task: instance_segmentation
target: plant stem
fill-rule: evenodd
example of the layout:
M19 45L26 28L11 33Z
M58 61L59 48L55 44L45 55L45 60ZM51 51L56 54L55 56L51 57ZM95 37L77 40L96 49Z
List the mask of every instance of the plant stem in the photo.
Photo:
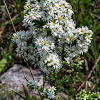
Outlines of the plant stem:
M11 90L16 93L18 95L25 100L25 97L13 89Z
M97 63L96 67L97 66L95 70L96 72L96 89L98 92L98 78L97 80L98 68L97 69L98 65Z
M77 74L76 77L77 77L79 81L83 82L83 81Z
M25 61L28 67L30 72L33 79L34 81L34 77L32 73L31 68L26 60Z
M44 89L46 78L46 74L44 72L43 81L43 89Z
M33 79L34 81L34 77L32 73L31 68L26 60L25 61L28 67L30 72ZM39 95L41 99L42 100L43 100L43 98L41 94L39 88L38 90Z
M12 25L15 33L16 33L16 30L11 17L7 6L5 0L3 0L5 7L7 11L9 17Z

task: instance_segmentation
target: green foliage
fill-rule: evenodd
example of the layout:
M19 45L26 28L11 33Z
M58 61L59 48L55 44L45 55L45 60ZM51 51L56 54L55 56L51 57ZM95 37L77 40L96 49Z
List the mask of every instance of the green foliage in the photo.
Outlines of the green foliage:
M42 28L42 26L46 24L46 22L42 20L34 20L33 22L36 24L34 26L38 28Z
M13 2L13 6L14 6L17 12L18 13L23 10L24 5L26 0L14 0Z
M12 37L11 34L12 36L11 32L12 34L11 30L12 32L12 27L11 25L10 27L11 23L8 15L7 14L6 9L3 3L0 3L0 13L2 12L2 14L0 14L1 18L0 21L1 22L0 25L0 74L4 69L7 64L7 67L11 67L13 51L12 53L13 46L12 48L12 43L10 42ZM12 17L12 20L16 27L17 24L20 28L19 23L21 23L23 19L23 11L22 13L24 6L26 0L21 0L23 1L19 0L12 0L10 1L6 1L8 9L9 9L11 17ZM7 34L9 30L9 26L10 28L10 34ZM9 23L10 25L8 25ZM5 43L6 41L6 45Z
M67 81L67 85L66 94L67 94L69 99L72 99L73 98L73 94L75 94L76 89L75 88L77 87L76 82L81 82L82 83L83 82L81 78L78 76L81 75L82 77L81 68L82 70L81 64L82 66L82 61L80 61L80 56L78 59L74 59L70 65L66 65L68 66L68 69L66 70L68 74L66 76L68 77L66 81ZM66 69L66 66L65 67Z
M57 73L53 72L52 71L49 75L48 73L48 78L47 79L50 83L52 85L56 87L57 91L55 92L59 92L61 88L66 81L67 80L67 76L62 77L61 75L61 71Z
M56 93L56 94L61 91L61 87L65 86L64 89L65 87L66 94L67 94L69 99L72 99L73 98L73 94L75 94L76 88L75 90L76 86L76 82L83 82L81 78L78 76L79 74L82 75L80 71L81 69L82 60L81 62L80 60L80 56L78 59L74 59L71 63L72 64L67 64L66 61L64 62L63 63L64 68L59 72L57 73L51 72L50 75L49 73L47 78L51 85L55 86L57 90Z
M8 51L3 57L0 61L0 72L5 68L6 64L10 62L12 59L11 55L12 53L12 41L9 46L9 50Z
M91 17L92 8L94 5L94 0L92 3L91 0L85 0L87 1L83 0L72 0L68 2L72 3L71 4L73 8L73 10L75 13L73 16L73 17L77 24L76 23L77 27L85 26L85 25L89 27L90 29L91 27L90 26L92 22L91 21L92 15Z
M74 21L75 21L77 26L76 27L86 26L90 28L93 32L94 33L92 37L93 38L91 44L89 52L86 53L85 56L92 61L91 64L91 65L95 64L96 61L99 56L100 52L99 48L100 42L99 44L100 34L100 30L99 32L100 28L100 19L99 14L100 10L99 7L96 7L99 5L99 1L97 1L97 4L95 0L66 0L70 2L73 8L74 13L75 12L73 16ZM95 73L96 77L96 81L100 76L100 64L97 64L96 69L96 75ZM97 80L96 85L96 90L98 90L98 84L99 84ZM89 66L89 68L90 70L92 66Z
M85 90L81 90L77 95L76 99L79 100L100 100L100 93L99 92L93 93L95 92L90 93L92 92L87 93Z
M23 1L19 0L14 0L13 3L12 7L13 6L15 10L15 11L19 16L16 18L15 18L13 22L15 23L13 24L18 24L22 22L23 18L23 14L24 6L26 0L21 0Z

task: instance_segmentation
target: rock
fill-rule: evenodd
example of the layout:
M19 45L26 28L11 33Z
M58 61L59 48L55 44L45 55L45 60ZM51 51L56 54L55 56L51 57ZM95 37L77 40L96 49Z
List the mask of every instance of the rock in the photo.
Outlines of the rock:
M28 80L32 80L32 77L31 77L29 69L26 67L18 64L14 64L12 68L11 68L1 76L0 81L5 84L6 84L6 91L11 92L11 88L12 88L19 92L23 93L23 88L22 83L23 85L24 83L25 87L27 82L24 76L26 76ZM39 86L42 87L43 85L43 79L44 75L42 71L38 68L37 69L33 69L31 70L35 80L37 81ZM21 98L17 95L12 96L13 99L8 99L7 94L5 97L1 99L0 97L0 100L24 100ZM40 98L37 91L31 91L30 94L33 95L34 93L34 97L36 98L36 100ZM66 94L63 92L62 92L57 95L60 97L65 99L63 100L69 100L64 98L67 98ZM45 88L46 88L50 87L50 83L49 85L47 81L45 83ZM1 92L1 88L0 90Z
M11 87L15 87L13 88L18 91L22 89L22 84L25 84L26 86L26 82L27 82L24 76L26 76L28 80L32 80L32 77L31 76L28 68L24 66L17 64L16 64L5 73L1 76L1 81L4 83L8 83ZM43 84L43 74L40 69L33 69L31 70L35 80L40 83L39 86L42 86ZM49 86L51 85L47 84L47 81L45 85Z
M16 90L17 91L22 91L23 89L22 83L23 85L24 83L25 87L27 82L24 76L26 76L28 80L32 80L32 77L31 76L28 68L24 66L18 64L14 64L16 65L12 65L14 66L11 68L6 72L2 75L0 81L1 79L2 83L7 83L8 86L9 84L9 89L12 88ZM38 84L40 87L43 86L43 75L44 77L43 72L40 71L40 69L33 69L30 71L32 71L34 78L38 83L39 81L39 84ZM40 98L38 96L38 92L36 91L34 91L35 98ZM45 87L49 87L50 86L47 82L46 80ZM18 100L22 100L20 99L18 98ZM16 98L15 100L17 100Z

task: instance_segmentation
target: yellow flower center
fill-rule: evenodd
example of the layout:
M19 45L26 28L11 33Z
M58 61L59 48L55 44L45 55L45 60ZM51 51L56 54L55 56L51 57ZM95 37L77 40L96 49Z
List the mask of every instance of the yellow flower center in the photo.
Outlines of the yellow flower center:
M56 21L56 19L52 19L52 22L55 23Z
M56 6L54 5L56 4L52 3L52 7Z
M36 13L33 13L34 16L36 16Z
M55 32L58 30L54 29L52 30Z
M50 62L53 62L53 59L50 59Z
M48 44L46 43L48 42L44 41L44 45Z
M76 48L75 46L75 50L78 50L77 46Z
M21 43L22 42L25 40L21 39Z
M71 50L71 53L75 52Z
M60 16L59 15L58 20L61 20L62 18L62 16Z
M72 39L74 37L70 36L69 35L69 39Z
M53 23L54 26L56 23Z
M62 7L64 5L62 4L59 6Z
M16 36L12 38L15 40L18 38Z
M68 9L71 9L71 6L68 6Z
M49 10L52 10L52 8L49 8Z
M28 6L30 4L27 3L24 5Z
M68 27L71 29L72 29L72 27Z
M84 32L83 28L81 31L82 32Z
M54 65L57 65L57 63L54 63Z

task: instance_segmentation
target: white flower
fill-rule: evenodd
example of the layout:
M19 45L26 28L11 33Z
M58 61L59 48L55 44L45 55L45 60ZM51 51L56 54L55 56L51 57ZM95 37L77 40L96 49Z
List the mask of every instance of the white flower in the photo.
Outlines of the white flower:
M58 55L56 54L51 53L50 55L49 53L49 55L45 61L45 64L46 62L47 66L52 67L52 65L54 69L58 71L58 70L62 68L62 65Z
M57 89L53 86L48 89L50 91L55 91Z
M31 19L36 20L40 18L41 18L41 16L39 12L31 10L33 11L29 12L29 17L30 15Z
M49 100L50 99L54 99L55 97L55 92L56 88L53 86L44 90L44 94L46 94Z
M85 38L88 43L91 43L92 38L91 35L87 35Z
M37 83L37 82L33 80L29 80L27 83L27 86L31 89L37 89L38 88Z
M39 52L45 51L48 52L51 50L55 48L55 46L51 37L49 36L50 37L45 37L39 36L36 40L36 42L35 43Z
M69 65L72 60L72 58L71 57L67 57L66 59L65 57L65 60Z

